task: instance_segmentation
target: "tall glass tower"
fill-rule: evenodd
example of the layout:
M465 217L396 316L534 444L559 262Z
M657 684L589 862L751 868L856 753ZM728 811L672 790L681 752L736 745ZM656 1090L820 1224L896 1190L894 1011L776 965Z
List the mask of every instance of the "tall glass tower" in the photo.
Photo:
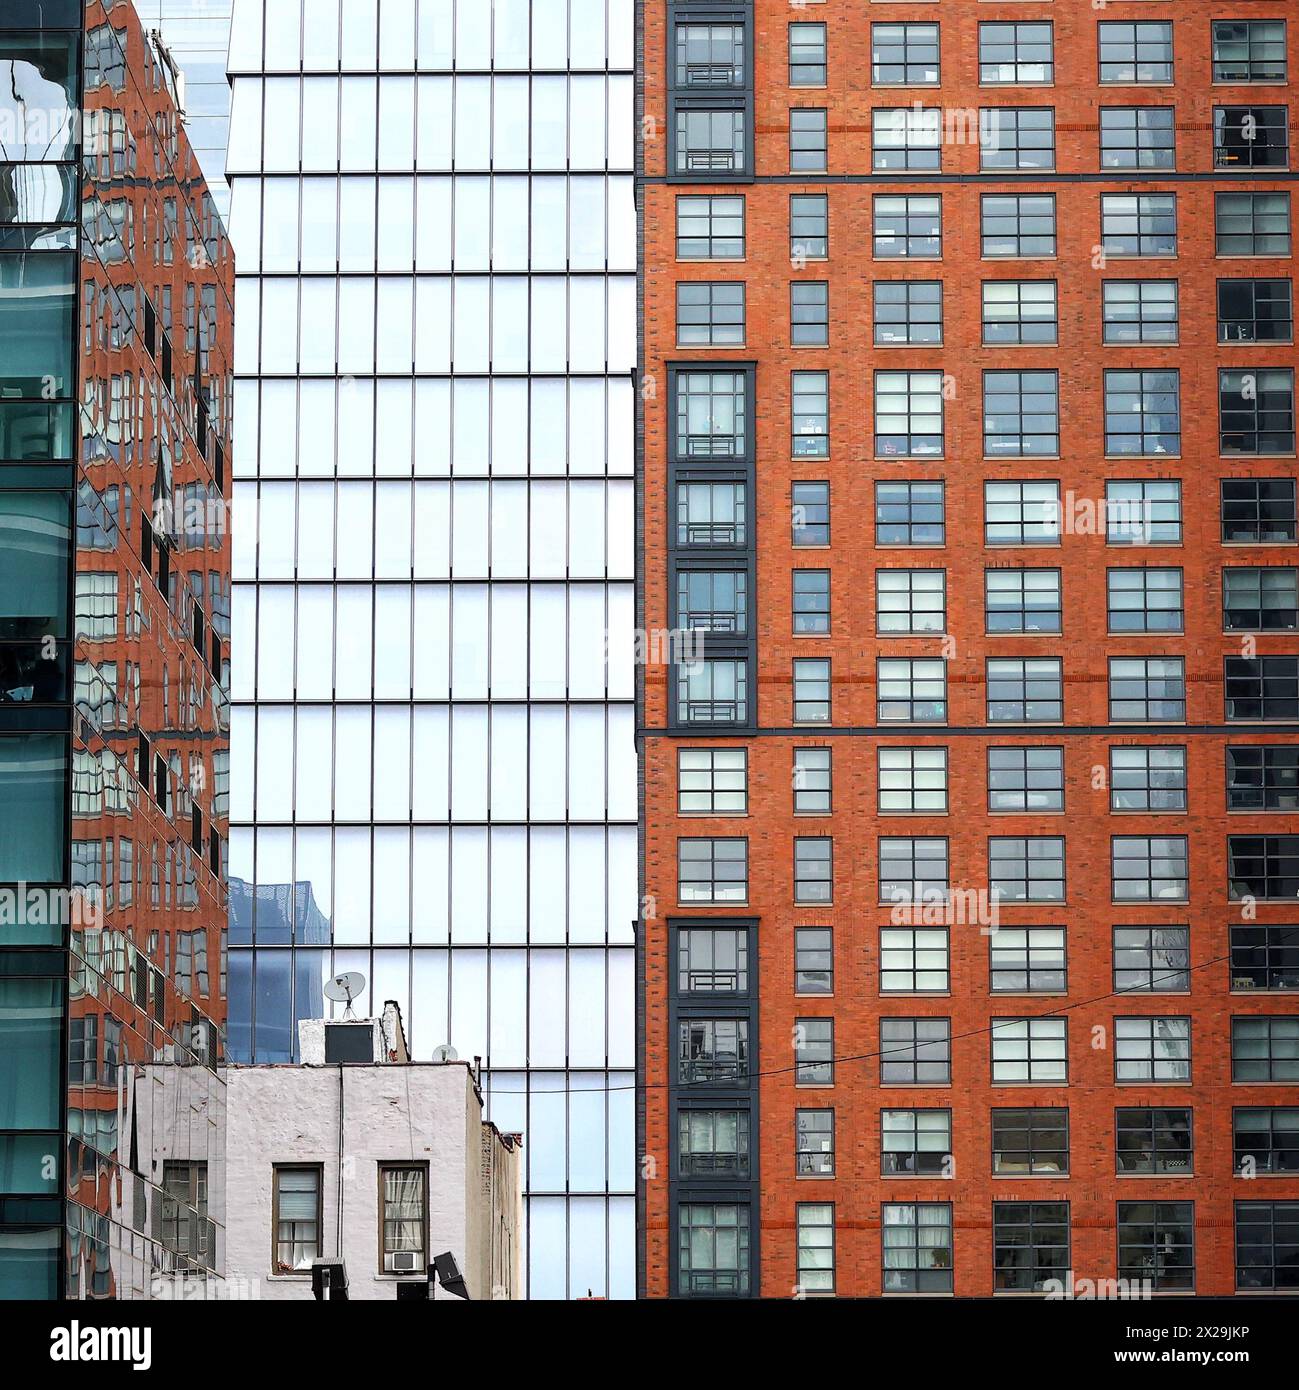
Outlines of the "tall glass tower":
M526 1134L531 1297L634 1296L634 951L637 798L632 670L635 305L634 4L629 0L235 0L229 60L233 91L228 168L237 259L235 566L231 807L230 1035L235 1058L264 1063L293 1058L296 1019L323 1012L322 981L344 969L367 976L366 1008L399 1001L417 1060L444 1043L483 1061L492 1120Z

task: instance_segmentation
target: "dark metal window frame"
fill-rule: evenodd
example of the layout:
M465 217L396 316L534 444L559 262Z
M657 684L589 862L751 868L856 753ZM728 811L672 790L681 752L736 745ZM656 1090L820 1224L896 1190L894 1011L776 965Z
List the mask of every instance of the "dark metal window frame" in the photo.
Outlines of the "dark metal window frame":
M1117 1272L1119 1277L1139 1284L1148 1278L1156 1291L1167 1290L1193 1292L1195 1287L1195 1203L1190 1201L1148 1201L1118 1201L1116 1213ZM1164 1261L1168 1253L1174 1250L1190 1252L1184 1275L1175 1272L1180 1266L1165 1267Z
M950 1017L883 1016L880 1020L880 1085L923 1087L950 1084L952 1077L952 1021ZM919 1039L917 1025L940 1025L945 1025L945 1031L936 1031L932 1038ZM918 1080L919 1070L922 1066L936 1069L933 1075ZM937 1049L936 1056L922 1058L918 1053L921 1048L929 1050Z
M827 24L823 22L807 21L793 21L788 24L788 85L795 88L822 87L827 84L828 58ZM801 37L796 41L795 30L800 31L819 31L810 39ZM809 75L814 80L804 80ZM800 56L806 53L812 56Z
M1100 200L1101 238L1102 249L1107 257L1118 259L1172 258L1177 256L1178 230L1177 194L1171 192L1139 194L1119 193L1102 194ZM1135 218L1135 229L1131 232L1119 232L1113 227L1118 221ZM1171 233L1159 230L1159 222L1171 216ZM1120 202L1125 208L1131 203L1132 211L1119 210Z
M1235 85L1253 83L1284 83L1288 76L1287 47L1288 29L1285 18L1268 17L1260 19L1213 20L1211 26L1212 76L1215 83L1228 83ZM1266 25L1280 25L1280 48L1279 67L1276 59L1255 58L1255 30L1260 30ZM1219 44L1226 35L1220 34L1221 29L1244 28L1245 56L1243 66L1220 57ZM1258 43L1262 45L1276 42L1259 37Z
M1299 1174L1299 1105L1293 1106L1241 1106L1233 1108L1232 1117L1233 1147L1233 1168L1239 1174L1247 1158L1253 1158L1255 1173L1274 1173ZM1256 1126L1246 1130L1241 1129L1241 1116L1266 1116L1266 1128ZM1266 1145L1252 1142L1249 1135L1267 1135ZM1280 1122L1288 1128L1278 1129L1278 1117L1291 1117Z
M1064 750L1062 745L994 745L987 747L988 810L990 814L1038 814L1063 811L1065 804ZM1050 800L1047 804L1030 804L1030 793L1049 794ZM1044 781L1043 773L1053 773L1053 782ZM996 780L1008 779L1001 785L994 785L994 774L998 774ZM1050 760L1042 760L1043 753L1051 755ZM1007 804L998 804L1004 798Z
M1107 694L1109 722L1113 724L1142 723L1184 723L1186 716L1186 679L1184 658L1161 655L1141 656L1110 656L1107 666ZM1141 665L1141 674L1139 678L1142 693L1139 698L1115 697L1115 681L1136 681L1137 677L1116 675L1116 667L1120 665ZM1181 695L1171 701L1167 696L1152 694L1152 687L1165 681L1167 677L1152 674L1152 663L1168 663L1172 669L1178 672L1177 685ZM1179 712L1174 715L1160 715L1153 712L1151 706L1174 705L1179 707ZM1117 713L1117 706L1136 703L1143 707L1139 714Z
M1054 24L1048 20L995 20L978 22L978 58L980 86L1052 85L1054 81ZM1010 43L1011 63L1015 70L1014 75L1008 78L989 76L985 69L1005 66L1001 61L987 57L986 45L992 36L989 31L1011 29ZM1048 57L1043 61L1020 57L1021 45L1041 44L1041 37L1022 31L1044 31ZM1046 72L1042 77L1029 77L1021 74L1021 68L1045 66Z
M877 810L880 815L923 814L944 814L948 811L949 793L949 749L945 746L913 746L882 744L877 748L876 764L877 782ZM934 773L935 766L917 767L917 755L934 760L941 769L942 785L939 791L929 788L918 789L916 783L917 773ZM884 788L884 776L885 772L905 774L907 779L905 788ZM884 806L886 792L892 796L906 797L906 806ZM935 804L916 805L920 795L936 797ZM885 768L886 754L896 759L896 766Z
M941 194L903 194L874 194L872 200L872 237L873 255L876 260L941 260L943 252L942 203ZM879 221L881 205L885 201L901 204L900 212L905 230L902 252L891 253L885 248L898 243L882 241ZM936 230L921 233L912 231L913 218L917 219L917 225L932 226L931 222L919 223L919 219L933 216L936 208ZM923 204L923 209L912 205ZM913 243L917 248L913 253Z
M1232 1083L1257 1083L1273 1085L1292 1085L1299 1080L1299 1063L1294 1060L1293 1049L1299 1038L1299 1016L1265 1014L1233 1017L1231 1021L1231 1049ZM1237 1040L1249 1035L1250 1029L1240 1025L1262 1026L1267 1046L1266 1058L1241 1058L1237 1056ZM1284 1042L1292 1051L1291 1057L1279 1056L1278 1042ZM1266 1075L1244 1075L1245 1063L1255 1072L1261 1065ZM1278 1070L1288 1069L1288 1074L1277 1075Z
M1248 922L1229 924L1229 964L1230 986L1233 993L1266 993L1299 991L1299 925L1284 925Z
M1109 748L1110 813L1138 812L1150 814L1186 811L1188 807L1187 752L1185 745L1150 745L1120 744ZM1164 770L1171 774L1180 772L1180 782L1174 778L1161 783L1152 776L1152 754L1180 754L1180 766L1174 758ZM1139 775L1139 780L1120 785L1119 772ZM1120 799L1120 793L1138 796L1134 804L1127 804Z
M992 1173L997 1174L1010 1174L1018 1178L1043 1177L1049 1178L1068 1177L1070 1172L1070 1115L1067 1107L992 1107L991 1114ZM1021 1130L1027 1134L1028 1148L1020 1149L998 1144L999 1127L1004 1137L1006 1131ZM1027 1171L1012 1164L1002 1167L997 1163L999 1155L1022 1155L1027 1163ZM1038 1142L1038 1136L1051 1136L1053 1140L1057 1134L1062 1135L1063 1149ZM1061 1166L1038 1166L1039 1159L1058 1155L1061 1159Z
M1112 835L1111 840L1111 872L1112 902L1119 903L1185 902L1189 900L1189 843L1186 835ZM1166 857L1154 848L1161 842L1174 846L1180 845L1183 873L1180 878L1155 877L1153 865L1156 859ZM1119 878L1117 869L1120 862L1127 863L1144 862L1146 867L1144 879L1128 875ZM1118 884L1145 882L1147 892L1142 897L1125 897L1118 894ZM1172 897L1155 891L1158 884L1179 884L1183 884L1180 896ZM1119 845L1146 845L1144 854L1117 855Z
M1171 170L1176 167L1175 109L1170 106L1102 106L1099 111L1099 167L1103 170L1124 171Z
M1299 747L1292 743L1279 745L1272 744L1228 745L1225 750L1227 811L1274 812L1299 812Z
M1124 1015L1114 1017L1114 1078L1116 1084L1137 1084L1145 1086L1190 1084L1193 1079L1192 1018L1188 1015ZM1185 1024L1185 1038L1167 1035L1165 1042L1185 1043L1185 1056L1161 1056L1156 1045L1158 1040L1157 1027L1161 1024ZM1137 1055L1120 1056L1120 1042L1139 1046L1145 1049ZM1141 1068L1146 1074L1137 1075L1123 1074L1125 1068L1130 1072L1133 1067ZM1185 1075L1178 1074L1184 1065Z
M1289 190L1234 190L1214 192L1215 254L1219 257L1242 257L1285 258L1290 256L1292 240L1291 202ZM1284 208L1284 230L1259 229L1260 217L1268 214L1259 212L1267 200L1279 200ZM1243 202L1248 204L1249 232L1223 230L1224 216L1240 216L1230 210ZM1260 239L1270 237L1281 238L1276 246L1260 246Z
M1115 1173L1119 1177L1137 1174L1153 1174L1181 1176L1193 1176L1195 1144L1193 1108L1188 1106L1124 1107L1115 1108ZM1184 1117L1184 1128L1173 1121L1176 1116ZM1124 1137L1131 1135L1137 1140L1124 1145ZM1185 1133L1185 1144L1176 1138ZM1124 1154L1131 1156L1125 1164Z
M794 747L793 752L793 806L795 814L830 815L833 809L833 750L828 747ZM802 797L824 798L809 805L799 803ZM814 785L808 785L809 780L814 780Z
M949 1107L886 1107L880 1110L881 1177L947 1178L953 1154L953 1112ZM920 1133L942 1133L946 1142L941 1151L918 1146ZM911 1136L911 1148L887 1147L888 1135L907 1134ZM944 1126L921 1130L920 1116L943 1116ZM897 1125L891 1131L886 1124L886 1116L907 1116L911 1122L907 1125ZM890 1155L898 1156L890 1162Z
M1056 194L1050 192L1029 194L1000 193L980 195L980 221L981 255L983 259L1051 259L1056 256L1057 246L1056 215ZM989 207L992 202L1012 204L1014 209L1014 250L1009 252L989 251ZM1035 207L1040 204L1049 209L1051 229L1048 237L1038 233L1025 233L1022 227L1027 217L1041 217L1042 212L1025 211L1025 204ZM1049 240L1049 247L1026 252L1023 245L1027 237L1036 241ZM1007 214L999 212L992 214L1000 220L1007 220Z
M693 745L678 747L677 772L678 790L677 809L678 815L746 815L748 810L748 748L722 747L717 748L701 747ZM715 783L718 771L714 756L720 753L739 756L744 783L744 787L740 794L743 803L738 809L718 808L715 801L720 792ZM685 788L681 785L683 771L706 774L709 782L706 789ZM684 769L681 760L681 754L707 755L709 759L706 769ZM682 798L688 791L708 796L710 804L705 808L689 808L682 805ZM735 795L731 789L724 789L721 794Z
M1248 658L1228 656L1224 658L1224 689L1225 717L1228 722L1299 721L1299 656L1284 654ZM1236 708L1243 703L1256 708L1256 712ZM1282 682L1287 693L1277 695L1276 688ZM1241 694L1248 682L1248 693Z
M885 21L871 23L871 87L938 87L941 82L941 23L934 21ZM903 68L900 80L882 80L879 75L880 67ZM913 75L912 69L923 68L931 61L935 72L932 79ZM891 42L886 50L885 43L891 37L878 31L901 30L900 45ZM932 52L932 58L918 56L923 46L925 53ZM913 45L917 51L917 56L912 56Z
M1133 924L1125 923L1112 926L1113 970L1113 986L1116 994L1188 994L1190 990L1189 926L1182 924ZM1173 954L1181 958L1181 965L1156 963L1156 950ZM1140 964L1120 963L1120 950L1140 952ZM1179 945L1156 944L1157 934L1178 933ZM1122 935L1136 936L1138 941L1120 941ZM1139 982L1133 983L1132 976L1138 977Z
M675 201L676 227L676 255L678 259L717 261L744 261L747 254L747 210L745 194L677 194ZM714 249L716 244L733 241L734 237L725 237L715 232L715 225L721 218L735 215L717 211L715 204L727 202L738 203L740 226L738 254L722 254ZM689 214L695 205L706 205L700 211L706 216L707 234L703 237L682 237L682 214ZM682 241L705 241L707 249L703 254L683 255Z
M946 661L940 657L876 657L876 676L877 720L882 723L899 724L945 724L948 716L948 689ZM916 684L930 682L934 677L925 675L917 676L917 666L936 666L941 673L942 693L937 703L942 706L933 717L917 714L917 707L932 703L927 697L916 696ZM905 681L908 693L903 700L898 701L890 697L888 703L905 703L908 713L902 718L890 717L884 713L885 699L880 690L882 680L899 681L904 677L891 674L896 669L906 667ZM883 676L886 666L889 671L888 677Z
M943 281L908 280L875 280L872 285L872 317L873 343L877 347L941 346L943 342ZM881 310L887 306L900 307L901 317L881 319ZM881 336L892 324L905 330L903 336ZM937 317L923 318L923 309L936 307ZM932 336L925 336L926 330L932 330Z
M1098 53L1098 84L1103 85L1160 85L1171 83L1174 77L1174 26L1169 20L1125 20L1121 21L1099 21L1097 27ZM1140 30L1163 30L1160 38L1142 37ZM1106 57L1106 45L1111 45L1110 52L1120 52L1122 57Z
M1234 1208L1235 1252L1236 1265L1235 1288L1240 1293L1261 1290L1293 1293L1299 1290L1299 1272L1296 1268L1295 1251L1299 1243L1299 1201L1291 1200L1270 1201L1237 1201Z
M1288 277L1220 277L1217 282L1218 342L1222 344L1249 343L1294 343L1294 312L1293 281ZM1224 295L1240 290L1249 299L1245 316L1231 316L1229 305L1224 305ZM1259 302L1277 305L1282 313L1259 315ZM1260 323L1283 325L1283 330L1275 334L1258 332ZM1232 332L1233 327L1243 331Z
M989 994L1024 994L1047 995L1066 994L1068 989L1068 931L1064 925L1002 925L989 935ZM1015 977L999 984L999 976Z
M1299 628L1299 566L1224 566L1222 575L1223 628L1225 632L1249 632L1262 633L1291 632ZM1269 594L1267 586L1268 576L1289 576L1289 593L1282 595L1290 602L1278 603L1276 585ZM1243 602L1234 596L1233 588L1245 590Z
M1249 897L1264 901L1293 902L1299 893L1299 834L1268 834L1264 835L1228 835L1227 840L1227 872L1229 884L1229 900L1234 902ZM1242 860L1255 862L1259 868L1247 872Z
M1054 1201L1014 1201L993 1203L993 1257L994 1291L1041 1292L1046 1284L1063 1282L1071 1265L1071 1213L1069 1200Z

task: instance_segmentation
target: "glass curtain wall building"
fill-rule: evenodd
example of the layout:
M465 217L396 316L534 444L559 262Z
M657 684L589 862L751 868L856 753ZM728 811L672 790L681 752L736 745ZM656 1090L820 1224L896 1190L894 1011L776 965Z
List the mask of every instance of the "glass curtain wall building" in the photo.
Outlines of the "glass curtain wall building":
M239 271L236 359L238 432L232 807L231 1043L239 1060L278 1063L294 1058L296 1019L323 1014L322 981L358 969L369 982L358 1012L400 1003L417 1061L445 1042L484 1063L491 1119L526 1136L531 1297L634 1296L634 950L637 797L633 705L633 373L635 365L634 6L631 0L274 0L236 0L229 58L233 92L228 170Z

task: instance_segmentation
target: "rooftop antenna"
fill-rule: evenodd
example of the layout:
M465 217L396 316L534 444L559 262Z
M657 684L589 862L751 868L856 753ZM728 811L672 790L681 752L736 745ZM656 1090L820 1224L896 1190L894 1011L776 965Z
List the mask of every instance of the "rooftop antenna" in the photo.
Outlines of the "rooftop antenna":
M326 997L335 1002L343 1002L345 1006L343 1021L356 1021L353 1005L353 1000L362 993L365 987L365 976L359 972L346 972L335 976L323 986L323 992Z

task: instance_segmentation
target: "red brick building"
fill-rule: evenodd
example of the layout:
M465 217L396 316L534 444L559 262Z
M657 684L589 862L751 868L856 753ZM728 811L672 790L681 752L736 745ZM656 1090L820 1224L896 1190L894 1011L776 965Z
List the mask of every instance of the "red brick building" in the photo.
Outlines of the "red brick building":
M1214 1295L1299 1288L1299 780L1290 90L1296 26L1285 2L864 4L677 0L643 5L643 401L641 427L644 832L642 958L642 1291L647 1297L1034 1293L1119 1277L1161 1291Z

